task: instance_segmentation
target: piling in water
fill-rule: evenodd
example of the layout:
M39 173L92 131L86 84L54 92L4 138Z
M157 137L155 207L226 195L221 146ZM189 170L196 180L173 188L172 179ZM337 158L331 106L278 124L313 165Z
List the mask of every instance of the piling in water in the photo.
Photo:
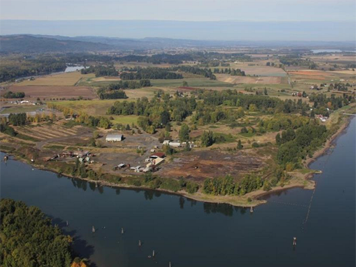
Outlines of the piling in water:
M296 246L297 238L295 236L293 239L293 246Z

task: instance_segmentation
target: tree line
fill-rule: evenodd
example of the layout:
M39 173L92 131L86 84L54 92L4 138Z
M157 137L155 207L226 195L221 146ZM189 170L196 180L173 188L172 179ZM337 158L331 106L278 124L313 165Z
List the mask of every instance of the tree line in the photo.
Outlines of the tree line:
M157 68L149 67L151 68L138 68L136 72L124 72L120 73L120 78L124 80L133 80L152 79L183 79L183 78L182 74L177 73L173 72L169 69Z
M13 58L2 60L2 63L0 67L0 82L3 82L17 79L18 78L30 76L34 76L48 74L54 72L64 71L66 68L66 64L64 60L58 57L54 56L41 56L37 57L23 57Z
M25 93L23 92L15 92L10 91L6 92L3 96L5 98L23 98L25 97Z
M0 199L0 209L1 223L0 227L1 233L0 238L1 242L0 251L0 258L1 266L7 267L14 266L50 266L55 267L70 266L73 260L73 253L71 249L72 238L69 236L65 236L57 226L52 226L51 220L44 215L38 208L33 206L27 207L24 202L8 199Z
M220 68L214 68L214 73L221 74L228 74L232 76L246 76L245 72L240 69L227 68L223 69L225 68L218 69Z
M85 68L81 70L81 74L84 74L95 73L96 78L97 77L108 76L118 76L118 72L117 71L113 65L103 66L105 65L100 65L96 66L91 66L87 68Z

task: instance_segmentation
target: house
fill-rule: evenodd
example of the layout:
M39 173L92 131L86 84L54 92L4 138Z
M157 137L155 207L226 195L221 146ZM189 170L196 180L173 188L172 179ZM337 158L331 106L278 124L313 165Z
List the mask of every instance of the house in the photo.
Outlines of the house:
M106 137L106 142L118 142L123 140L123 135L119 134L108 134Z
M157 152L153 154L149 157L152 158L158 158L156 157L160 158L164 158L165 156L166 155L162 152Z
M172 147L181 147L181 143L179 142L169 142L169 146Z

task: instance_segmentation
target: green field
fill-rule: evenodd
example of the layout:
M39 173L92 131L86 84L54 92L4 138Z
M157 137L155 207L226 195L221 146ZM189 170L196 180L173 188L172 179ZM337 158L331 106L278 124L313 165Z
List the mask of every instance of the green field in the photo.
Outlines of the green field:
M45 106L31 105L26 105L24 106L20 105L16 105L18 106L13 106L4 108L0 113L1 114L18 113L23 113L35 111L42 108L45 108Z
M127 116L121 115L111 115L107 117L112 117L115 119L110 121L115 125L116 124L121 124L125 125L127 124L131 125L132 123L137 124L137 122L138 116L132 115Z

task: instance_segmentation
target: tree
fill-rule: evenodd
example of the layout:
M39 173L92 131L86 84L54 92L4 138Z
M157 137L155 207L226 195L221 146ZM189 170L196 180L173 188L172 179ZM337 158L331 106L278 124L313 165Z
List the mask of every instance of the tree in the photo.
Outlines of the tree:
M201 144L203 147L207 147L212 145L213 143L214 145L215 139L213 133L214 132L208 131L207 133L205 130L201 137Z
M160 115L160 123L163 125L167 125L169 123L170 119L170 115L168 111L164 110Z
M276 140L276 144L279 145L281 144L281 138L280 133L278 133L275 138Z
M268 95L267 88L264 88L264 95Z
M179 132L179 136L180 142L185 142L189 141L190 138L189 135L190 130L187 124L183 123L181 127Z
M183 87L188 87L188 82L184 80L183 83Z
M237 149L242 149L243 147L241 140L238 140Z

